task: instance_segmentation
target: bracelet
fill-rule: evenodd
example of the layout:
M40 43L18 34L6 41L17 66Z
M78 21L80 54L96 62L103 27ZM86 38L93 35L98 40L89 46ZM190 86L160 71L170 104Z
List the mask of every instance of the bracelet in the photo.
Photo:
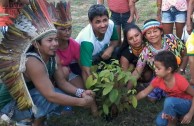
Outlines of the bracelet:
M80 88L76 89L76 91L75 96L81 98L82 95L85 90Z
M185 70L181 68L180 69L179 68L180 72L185 72Z

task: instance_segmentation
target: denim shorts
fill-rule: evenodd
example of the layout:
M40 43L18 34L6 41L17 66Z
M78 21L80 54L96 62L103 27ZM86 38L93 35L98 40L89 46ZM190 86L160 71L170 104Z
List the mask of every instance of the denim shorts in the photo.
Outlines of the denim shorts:
M70 72L68 77L68 81L70 81L76 78L77 77L79 76L77 75L72 72Z
M123 30L128 23L127 22L130 16L130 12L122 13L118 13L111 11L111 17L110 17L113 21L115 25L123 27L122 28Z
M61 112L63 110L64 106L61 106L57 104L52 103L46 100L47 99L43 96L41 94L37 89L32 89L31 91L30 89L30 94L33 100L33 101L37 108L37 113L33 114L31 109L21 111L17 109L16 102L17 101L13 100L3 107L0 111L0 112L4 114L9 115L10 112L13 107L14 109L14 113L12 117L12 119L16 121L20 121L26 119L34 118L36 119L42 117L49 116L55 112ZM64 92L59 89L55 88L55 92L63 93L64 95Z
M175 23L173 22L181 23L185 23L186 21L187 12L185 11L180 11L175 8L176 7L171 7L170 9L166 11L162 11L162 21L160 22L165 23Z
M168 125L168 121L167 119L163 119L162 117L162 113L169 115L171 117L179 118L185 115L190 110L192 102L192 100L185 99L181 98L173 97L169 97L165 98L165 99L162 112L159 113L156 120L156 126L166 126Z

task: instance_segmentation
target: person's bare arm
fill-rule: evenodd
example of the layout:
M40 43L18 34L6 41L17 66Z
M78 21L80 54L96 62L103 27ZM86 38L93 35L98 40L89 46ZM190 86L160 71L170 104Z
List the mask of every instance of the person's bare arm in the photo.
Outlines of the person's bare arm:
M184 116L181 122L183 124L189 124L191 121L194 114L194 91L193 87L189 86L188 87L186 90L186 92L192 96L193 96L192 100L192 104L190 109L188 113Z
M0 5L0 6L5 7L9 5L9 0L1 0Z
M33 57L29 57L26 63L26 71L25 73L30 80L31 80L38 91L49 101L57 104L64 105L82 106L88 105L89 103L87 102L93 102L93 99L88 98L88 100L82 98L78 98L70 96L60 93L54 91L54 87L46 71L45 67L43 63L37 59Z
M135 70L132 72L132 74L135 78L136 76L136 79L139 79L143 71L144 67L136 66Z
M82 77L85 84L87 79L91 74L90 67L82 66L81 65L82 73Z
M190 74L190 84L193 85L194 85L194 56L189 56L189 60Z
M104 0L97 0L97 3L100 4L104 4Z
M129 61L123 56L121 56L120 60L120 64L123 70L126 71L128 70L129 66Z
M57 63L57 69L54 76L56 83L57 84L59 88L66 92L73 94L75 94L77 88L67 81L64 72L62 71L62 67L59 61L59 59L60 58L56 57L57 61L56 59Z
M114 50L118 45L119 41L118 43L118 40L113 40L115 41L111 41L108 47L103 53L101 57L103 57L101 58L105 60L110 58L111 57Z
M186 48L181 54L181 58L182 56L181 61L182 59L180 66L179 67L179 71L180 73L185 72L186 67L188 63L188 56L186 54Z
M140 77L143 71L144 67L142 67L136 66L136 67L132 73L132 76L136 78L138 80ZM132 83L129 81L128 80L127 88L130 89L133 87Z
M136 95L137 100L139 100L146 97L150 92L154 89L152 85L150 83L150 85Z
M161 10L162 4L162 0L157 0L157 4L156 2L157 6L157 20L160 21L161 21Z
M135 2L133 0L129 0L129 6L130 12L130 16L127 22L130 23L134 20L135 8Z
M186 20L187 32L190 34L191 33L193 28L192 27L192 18L191 17L194 10L194 0L189 0L189 2L187 12L187 22Z

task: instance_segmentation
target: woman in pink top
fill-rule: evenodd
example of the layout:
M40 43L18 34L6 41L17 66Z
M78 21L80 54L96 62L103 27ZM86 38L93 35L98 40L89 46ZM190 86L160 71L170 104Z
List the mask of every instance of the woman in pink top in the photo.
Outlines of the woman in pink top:
M121 26L124 31L125 26L129 23L133 23L134 17L135 14L136 18L137 19L138 19L138 15L135 7L135 2L139 1L137 0L107 0L108 6L111 12L111 18L115 24L117 28L117 31L119 35L119 40L120 46L122 42L121 41ZM104 0L97 0L98 5L99 4L103 4L104 2Z
M157 5L158 9L157 16L158 20L161 21L161 22L163 26L164 34L173 34L173 29L175 23L176 30L176 33L177 37L181 38L183 31L183 27L185 26L187 13L187 2L190 0L157 0Z
M54 11L53 9L53 13L58 13L54 16L56 16L53 20L53 22L57 30L57 32L59 47L56 53L60 60L61 65L66 78L69 82L78 88L84 88L83 80L82 79L79 75L81 75L81 71L78 62L79 62L80 54L80 46L75 40L71 38L72 28L72 23L70 11L70 3L68 2L58 2Z

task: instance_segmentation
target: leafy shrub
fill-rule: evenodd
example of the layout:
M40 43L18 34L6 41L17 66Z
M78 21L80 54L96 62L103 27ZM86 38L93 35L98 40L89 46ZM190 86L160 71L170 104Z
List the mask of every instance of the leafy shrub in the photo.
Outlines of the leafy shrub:
M106 62L101 62L97 65L91 67L92 75L89 76L86 81L86 88L89 89L93 90L96 94L96 100L98 107L99 112L101 115L104 114L106 115L111 114L111 107L115 105L119 113L120 112L126 110L130 110L130 105L128 101L132 101L131 102L132 105L135 109L137 105L137 101L134 95L135 95L136 91L137 90L133 89L128 90L127 87L127 82L130 81L133 85L133 87L136 87L137 82L136 78L131 75L131 71L130 69L127 71L123 71L119 64L119 60L111 60L113 61L109 64L104 63Z

